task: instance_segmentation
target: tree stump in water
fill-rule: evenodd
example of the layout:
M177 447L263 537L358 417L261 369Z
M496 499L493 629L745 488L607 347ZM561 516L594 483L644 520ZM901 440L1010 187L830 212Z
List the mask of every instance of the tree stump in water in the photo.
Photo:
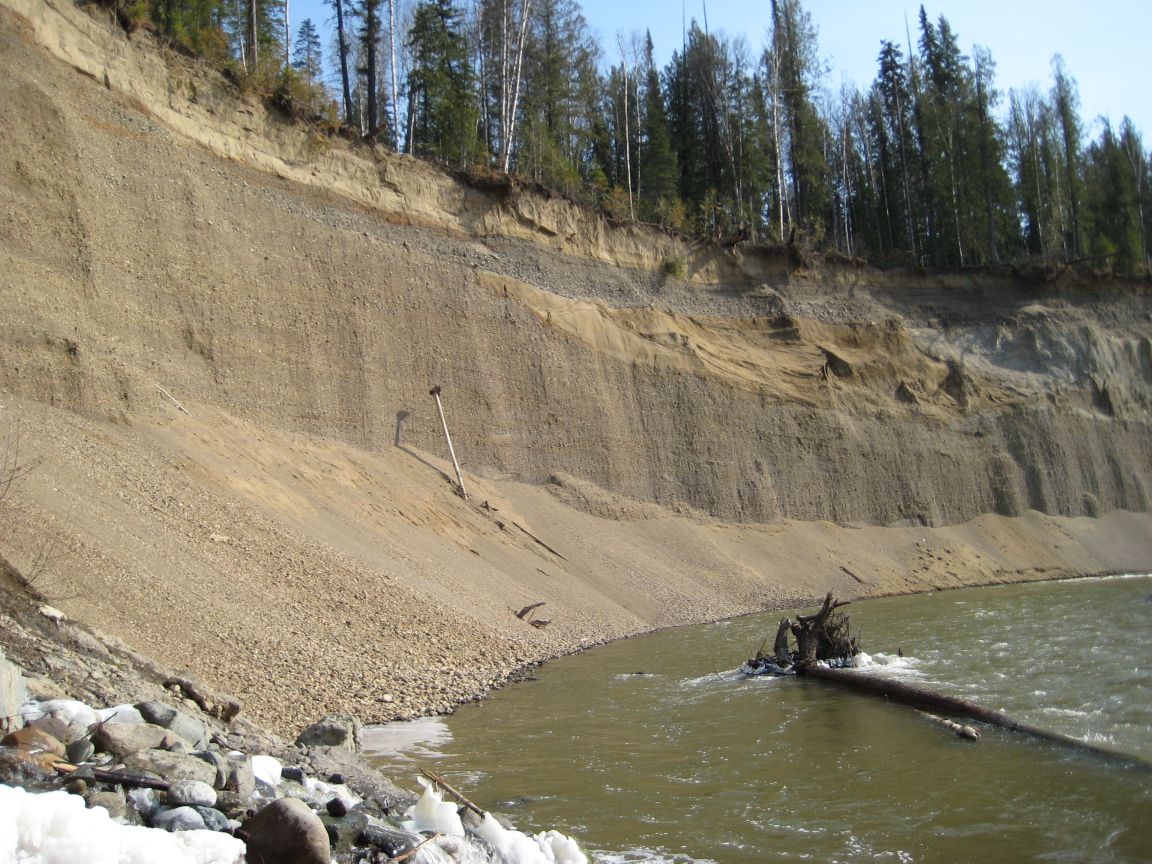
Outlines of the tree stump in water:
M820 610L814 615L800 615L795 622L788 618L781 619L775 638L772 656L759 651L749 665L754 668L762 669L770 664L782 670L806 665L821 661L844 664L850 663L852 657L860 653L858 642L851 636L849 616L838 612L841 607L849 605L849 601L837 601L830 591L826 596ZM795 639L796 645L795 650L790 648L789 635Z

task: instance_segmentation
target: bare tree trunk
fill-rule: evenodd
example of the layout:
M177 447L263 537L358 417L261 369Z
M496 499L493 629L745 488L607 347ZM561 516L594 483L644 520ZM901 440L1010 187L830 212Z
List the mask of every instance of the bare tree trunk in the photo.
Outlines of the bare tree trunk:
M618 33L618 43L621 51L622 59L624 94L624 128L625 162L626 183L628 196L630 219L635 220L635 216L633 198L630 135L629 92L629 81L627 56L622 33Z
M284 64L286 69L290 68L291 60L291 50L290 10L290 0L283 0L284 4L283 13L284 27L285 31L284 36Z
M247 28L248 54L249 63L248 72L254 72L258 61L258 34L257 19L258 15L257 0L248 0L247 15Z
M390 61L391 85L391 108L396 152L401 152L401 130L399 120L397 71L396 56L396 0L389 0Z
M518 34L516 59L513 68L514 85L512 98L508 106L507 117L501 117L502 149L501 169L506 173L510 170L510 162L515 132L522 75L523 55L526 38L528 18L532 0L523 0ZM506 77L502 85L502 94L506 87L507 81ZM506 40L506 32L502 38Z
M340 56L340 65L345 124L349 127L353 127L352 104L348 65L348 48L344 20L343 0L332 0L336 12L337 24L338 49Z

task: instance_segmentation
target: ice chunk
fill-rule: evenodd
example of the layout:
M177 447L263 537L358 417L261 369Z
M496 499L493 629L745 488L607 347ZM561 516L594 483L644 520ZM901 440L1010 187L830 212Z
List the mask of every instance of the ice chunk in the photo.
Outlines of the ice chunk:
M238 864L243 858L245 847L243 842L227 834L209 831L191 831L173 834L160 830L119 824L111 820L103 808L86 809L82 798L61 791L33 794L19 788L0 785L0 861L24 864L154 864Z
M417 803L406 812L407 821L401 826L407 830L417 832L432 832L455 836L464 836L464 828L456 809L451 803L445 802L434 786L423 778L418 778L424 787L424 791Z
M270 786L276 786L280 784L282 777L282 763L274 757L262 754L251 756L252 769L256 779Z

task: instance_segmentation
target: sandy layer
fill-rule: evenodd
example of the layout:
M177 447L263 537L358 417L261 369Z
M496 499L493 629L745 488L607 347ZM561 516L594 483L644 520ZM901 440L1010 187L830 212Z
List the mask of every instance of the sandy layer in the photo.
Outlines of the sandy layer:
M352 711L370 721L444 710L506 679L518 666L626 635L813 600L828 589L849 597L1152 567L1152 515L1113 512L1100 519L989 516L948 528L851 528L825 523L734 525L629 500L568 477L540 487L467 475L468 503L453 494L444 460L403 444L372 454L321 438L262 429L205 405L169 406L126 424L104 423L9 398L0 404L22 436L24 454L38 465L18 486L6 514L12 560L66 613L122 639L163 664L198 673L213 687L238 696L250 718L288 734L328 711ZM552 622L536 629L513 612L540 600L545 602L530 618Z

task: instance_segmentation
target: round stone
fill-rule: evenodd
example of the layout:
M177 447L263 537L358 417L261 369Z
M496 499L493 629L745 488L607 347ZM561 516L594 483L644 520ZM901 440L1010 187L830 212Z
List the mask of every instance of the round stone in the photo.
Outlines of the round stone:
M215 807L217 800L217 793L210 785L204 782L195 780L179 780L172 783L167 792L167 803L174 808L183 806L196 807Z
M158 828L172 832L204 829L206 827L204 819L198 811L188 806L181 806L173 809L164 809L155 814L152 818L152 826Z
M200 806L194 809L203 817L206 829L217 831L228 831L228 819L223 813L211 807Z

